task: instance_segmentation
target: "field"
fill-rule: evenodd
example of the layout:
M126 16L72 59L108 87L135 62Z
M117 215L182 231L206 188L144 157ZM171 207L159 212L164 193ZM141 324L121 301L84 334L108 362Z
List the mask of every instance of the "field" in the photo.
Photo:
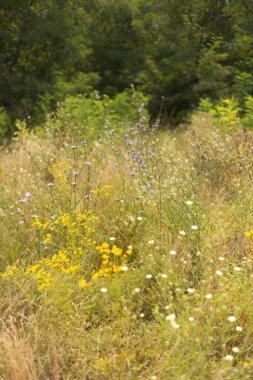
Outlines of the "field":
M111 130L95 140L88 141L74 130L53 127L30 132L21 126L12 144L0 150L0 236L1 240L0 255L0 380L102 380L106 379L195 380L249 380L253 378L253 175L253 132L239 127L225 130L208 113L196 112L190 123L183 125L175 131L164 131L156 125L149 127L141 107L139 123Z

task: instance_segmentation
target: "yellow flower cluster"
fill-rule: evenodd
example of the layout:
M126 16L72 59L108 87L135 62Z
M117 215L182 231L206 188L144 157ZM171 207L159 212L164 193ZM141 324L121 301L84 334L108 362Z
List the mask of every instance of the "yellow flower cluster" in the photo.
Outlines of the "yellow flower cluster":
M107 277L111 274L121 272L123 266L126 266L129 260L129 258L132 253L132 246L129 246L125 253L122 248L121 248L114 244L111 249L108 243L105 242L100 245L96 247L97 251L100 253L101 259L101 266L98 271L94 271L92 275L92 279L95 280L100 277Z
M107 196L108 194L109 196L109 192L108 192L112 187L113 186L106 185L100 188L91 190L91 194L96 195L98 195L103 194Z
M49 167L48 168L49 173L53 175L54 178L54 182L61 185L68 182L67 181L68 179L67 170L71 168L71 164L66 162L60 162L58 163L53 165Z
M4 278L5 277L13 276L14 275L16 270L17 270L17 266L7 266L5 271L4 273L0 273L0 276Z
M80 213L74 210L73 214L67 213L62 214L60 217L48 220L43 223L38 218L34 221L33 226L43 233L42 243L56 250L51 257L47 257L37 261L34 265L27 268L25 274L34 276L38 284L38 288L40 291L46 288L53 286L55 282L59 280L59 276L70 275L82 272L81 260L91 247L95 247L96 241L93 237L95 232L94 223L99 219L94 215L92 210L86 212ZM79 285L84 286L84 281Z
M63 250L60 250L51 257L53 258L45 258L40 260L34 265L27 268L25 272L26 275L34 275L38 283L38 288L40 291L44 289L52 286L55 280L59 273L68 274L72 274L77 272L81 270L81 265L73 265L73 261L68 256L67 251Z
M37 217L32 225L36 228L37 234L37 239L46 250L43 249L43 257L47 252L47 256L41 258L23 271L19 268L12 266L7 267L5 272L1 274L1 277L6 277L15 276L18 270L35 280L39 291L57 286L61 283L67 282L74 283L79 282L79 286L83 288L92 285L92 281L101 277L105 277L128 269L126 265L132 253L132 247L130 246L125 250L115 245L110 246L106 241L99 246L94 238L95 232L95 224L98 220L93 211L92 210L83 212L64 213L58 217L52 217L48 220L42 221ZM111 186L106 186L96 191L96 194L103 193L105 194ZM98 263L94 270L88 268L94 268L94 263Z
M250 231L245 232L245 236L248 237L249 237L253 236L253 228L252 230L248 230Z

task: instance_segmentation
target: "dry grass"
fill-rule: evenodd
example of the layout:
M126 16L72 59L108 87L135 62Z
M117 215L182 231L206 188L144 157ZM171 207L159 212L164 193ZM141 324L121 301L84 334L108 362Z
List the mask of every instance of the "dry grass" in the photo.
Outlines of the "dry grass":
M0 263L1 273L13 270L13 274L0 278L0 307L1 313L0 336L0 380L84 380L103 379L252 380L253 366L252 267L253 238L245 236L245 232L253 228L252 183L252 160L253 138L252 133L242 131L225 134L214 127L206 114L197 115L187 131L158 133L148 137L143 134L134 153L129 150L121 137L109 137L104 142L85 148L78 141L75 148L68 134L64 141L24 133L12 146L9 151L2 149L0 159L1 192L0 209L0 234L1 238ZM134 250L127 262L127 270L92 280L92 268L101 269L101 259L95 247L87 248L81 260L81 271L69 274L53 271L53 286L40 291L34 275L24 273L42 259L48 259L65 247L69 260L74 260L70 253L80 246L80 239L68 225L64 235L59 228L54 230L57 245L43 243L44 233L32 226L36 215L43 222L65 214L74 215L75 210L81 212L92 211L99 219L95 227L94 237L100 246L103 242L120 247L125 251L130 244ZM88 197L93 189L100 189L105 185L112 185L112 190ZM79 283L80 277L85 278L90 285L82 288Z

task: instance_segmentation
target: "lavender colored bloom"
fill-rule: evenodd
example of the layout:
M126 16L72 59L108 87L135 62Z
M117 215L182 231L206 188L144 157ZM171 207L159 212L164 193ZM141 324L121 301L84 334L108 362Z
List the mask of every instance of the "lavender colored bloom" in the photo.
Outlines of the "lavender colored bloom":
M19 202L24 203L30 198L25 197L25 198L20 199Z
M54 183L50 182L46 184L50 187L54 186L53 185L53 184Z
M143 103L142 103L138 110L139 113L141 113L144 108L145 104Z

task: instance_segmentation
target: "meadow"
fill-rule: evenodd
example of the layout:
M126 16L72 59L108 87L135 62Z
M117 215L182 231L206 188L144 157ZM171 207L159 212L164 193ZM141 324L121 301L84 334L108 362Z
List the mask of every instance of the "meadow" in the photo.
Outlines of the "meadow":
M42 129L28 130L21 124L11 144L1 148L0 155L0 274L0 380L93 380L115 379L186 380L249 380L253 378L253 202L253 131L242 126L238 120L234 123L227 121L227 128L208 112L195 111L190 122L172 131L160 129L158 120L150 127L144 105L140 103L137 123L119 123L116 129L105 119L105 134L88 139L84 132L57 117Z

